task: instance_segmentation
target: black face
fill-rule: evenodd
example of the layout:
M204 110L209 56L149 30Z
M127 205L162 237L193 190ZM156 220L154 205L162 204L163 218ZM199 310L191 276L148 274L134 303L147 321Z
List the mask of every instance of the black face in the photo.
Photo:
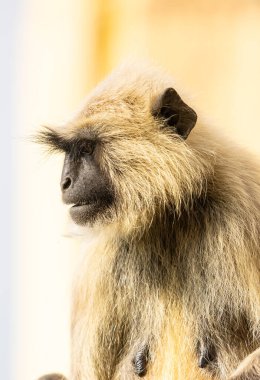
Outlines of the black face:
M104 212L104 211L112 202L112 192L107 180L105 178L96 164L92 154L82 151L76 159L73 152L67 153L65 157L61 180L62 197L65 204L72 204L70 214L72 218L76 223L81 225L86 223L89 221L94 221L99 214Z
M112 188L104 173L100 169L96 155L97 143L94 139L89 139L85 137L78 137L74 139L66 139L53 130L47 129L38 136L38 141L47 145L53 150L57 150L65 152L65 157L61 180L62 198L65 204L71 204L70 214L74 222L80 225L84 225L87 223L93 223L97 218L101 217L104 213L112 204L114 197Z

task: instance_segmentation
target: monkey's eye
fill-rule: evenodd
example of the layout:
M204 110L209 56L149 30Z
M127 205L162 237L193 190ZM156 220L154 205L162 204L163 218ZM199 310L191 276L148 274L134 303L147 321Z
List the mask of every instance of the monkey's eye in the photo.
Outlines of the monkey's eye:
M85 141L80 145L79 150L80 156L91 155L94 151L95 145L93 141Z

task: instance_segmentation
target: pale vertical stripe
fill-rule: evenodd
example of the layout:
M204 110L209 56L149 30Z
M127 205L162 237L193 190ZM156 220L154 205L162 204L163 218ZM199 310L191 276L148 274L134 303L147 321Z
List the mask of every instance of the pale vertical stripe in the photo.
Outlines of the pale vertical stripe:
M58 123L70 115L92 84L93 62L93 25L95 21L93 17L93 2L84 0L47 0L43 1L23 0L19 34L17 40L16 69L16 128L14 144L17 171L15 190L15 249L14 272L14 323L12 327L12 380L33 379L44 373L54 371L69 372L69 320L70 282L75 252L70 252L73 245L70 241L62 236L65 213L60 200L59 182L61 167L61 159L45 159L39 147L23 139L37 130L41 124Z

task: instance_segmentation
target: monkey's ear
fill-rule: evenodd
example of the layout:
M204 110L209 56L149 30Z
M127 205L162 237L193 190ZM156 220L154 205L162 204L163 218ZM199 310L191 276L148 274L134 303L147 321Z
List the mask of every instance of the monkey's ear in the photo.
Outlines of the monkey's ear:
M186 139L194 126L195 126L197 119L197 115L193 109L192 109L186 104L183 101L176 91L172 88L167 88L159 97L155 103L153 108L152 113L156 118L164 119L166 125L173 128L183 139Z

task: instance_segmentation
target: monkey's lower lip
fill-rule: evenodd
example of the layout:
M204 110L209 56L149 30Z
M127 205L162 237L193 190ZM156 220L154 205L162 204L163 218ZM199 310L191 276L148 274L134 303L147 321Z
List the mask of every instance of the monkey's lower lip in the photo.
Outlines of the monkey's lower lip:
M70 209L70 215L72 219L76 224L83 225L89 220L93 218L99 208L99 202L92 201L92 202L81 203L73 205Z

